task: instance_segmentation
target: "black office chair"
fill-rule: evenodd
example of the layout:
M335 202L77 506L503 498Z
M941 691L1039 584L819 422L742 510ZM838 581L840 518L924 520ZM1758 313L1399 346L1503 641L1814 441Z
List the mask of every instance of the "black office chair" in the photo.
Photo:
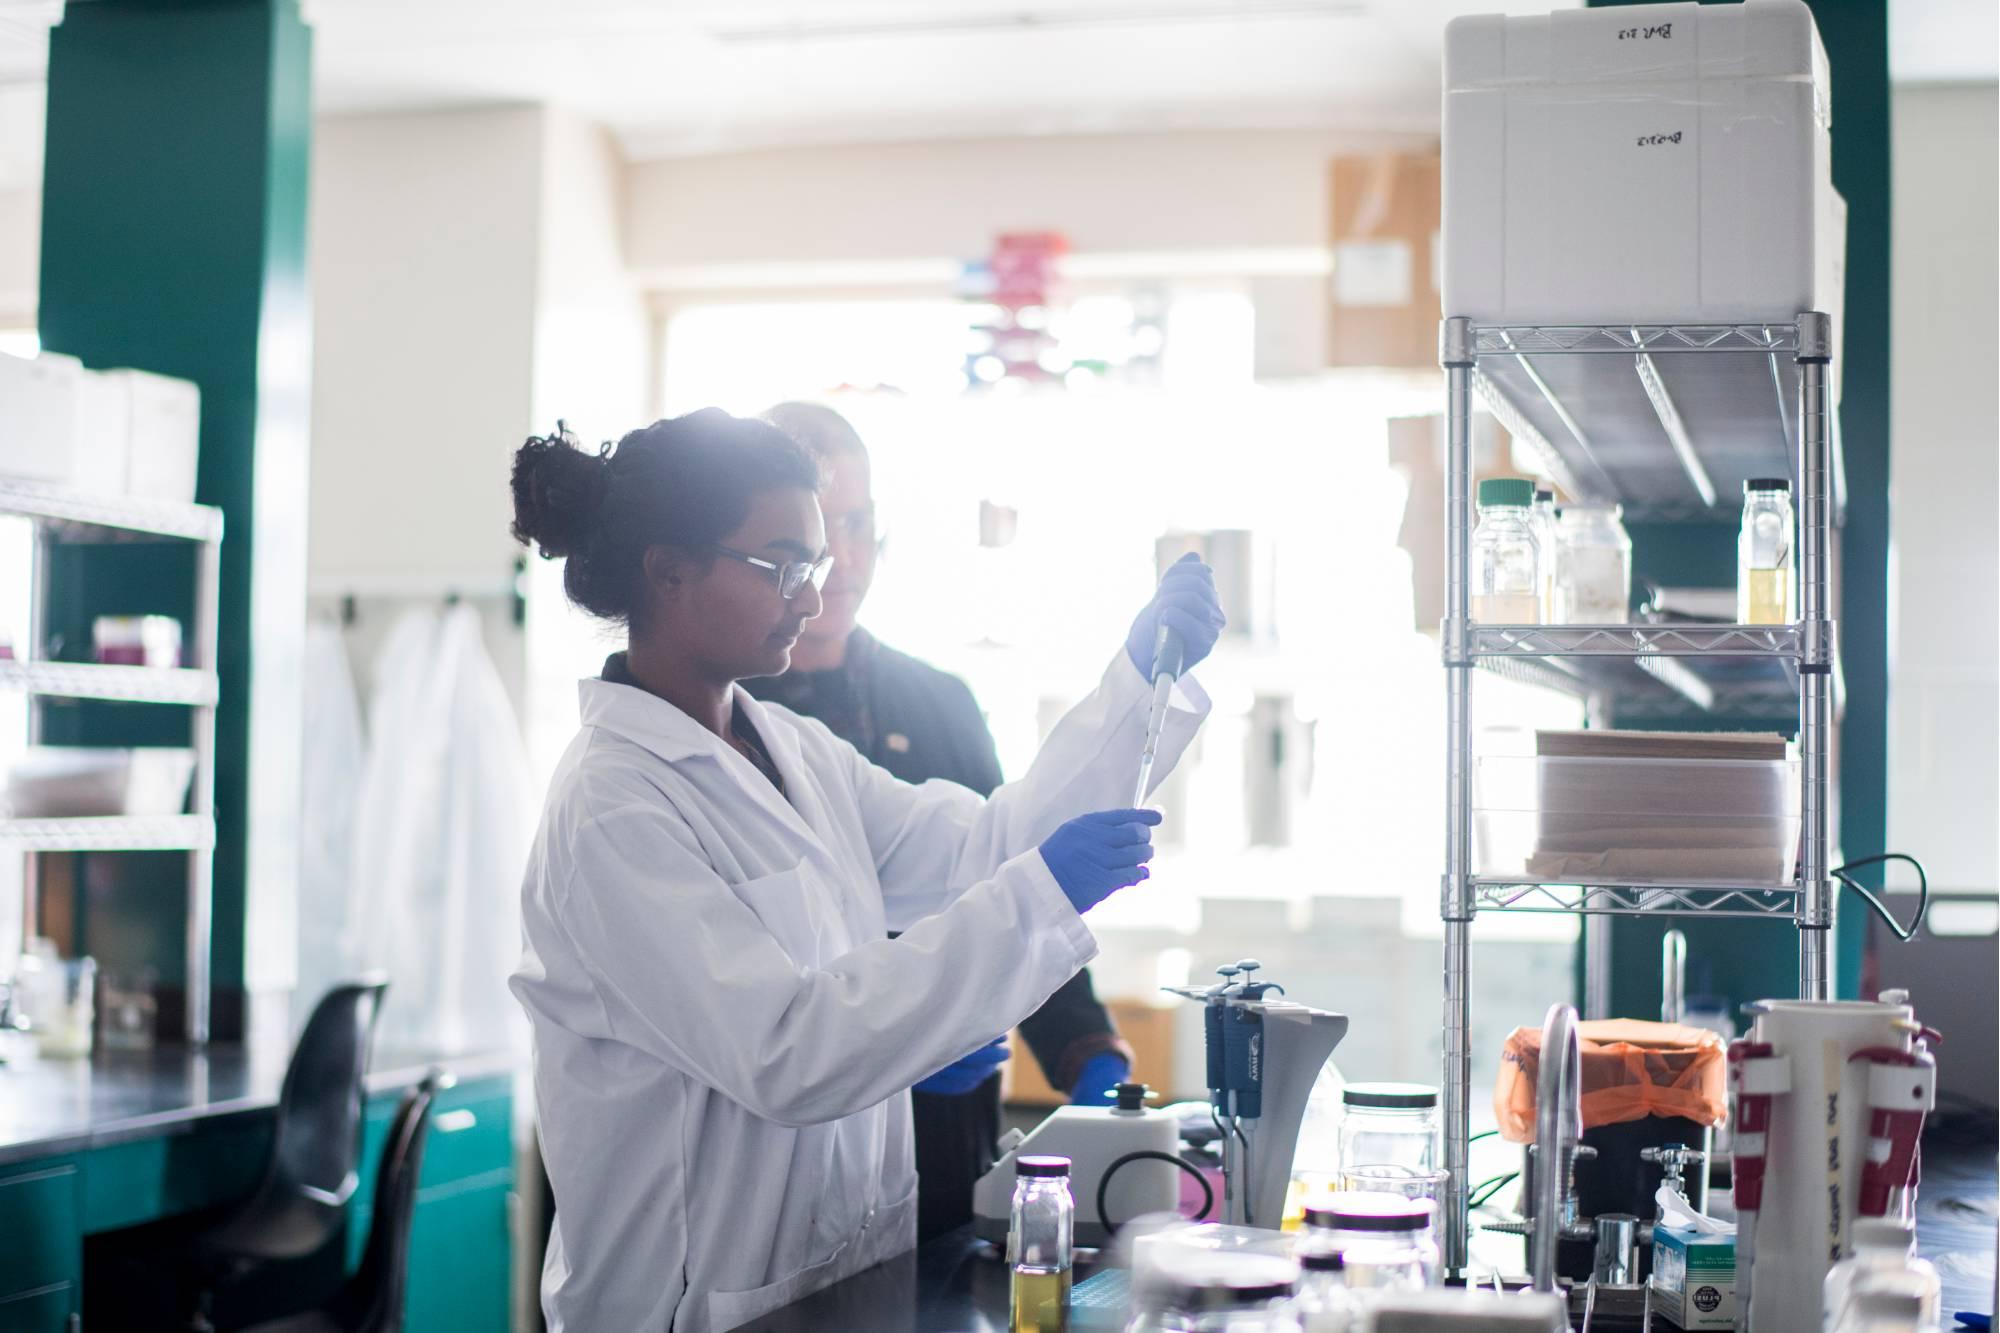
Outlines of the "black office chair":
M451 1084L448 1076L433 1069L422 1083L405 1095L398 1109L378 1170L369 1233L361 1264L327 1308L253 1326L243 1333L401 1333L407 1281L409 1237L428 1126L428 1115L437 1092Z
M367 1063L387 981L373 976L330 988L316 1006L294 1050L277 1107L272 1151L261 1182L246 1201L190 1239L193 1275L198 1285L191 1328L207 1329L216 1294L266 1266L318 1256L342 1237L348 1202L357 1187Z

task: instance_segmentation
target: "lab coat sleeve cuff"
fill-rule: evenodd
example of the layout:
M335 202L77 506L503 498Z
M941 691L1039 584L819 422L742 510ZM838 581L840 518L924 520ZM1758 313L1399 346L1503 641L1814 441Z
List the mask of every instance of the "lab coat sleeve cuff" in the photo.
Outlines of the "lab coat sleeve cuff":
M1151 704L1152 684L1135 665L1127 652L1122 647L1107 668L1099 687L1106 698L1112 702L1114 717L1129 708L1138 712L1142 721ZM1189 672L1178 676L1169 697L1169 726L1181 715L1198 723L1212 708L1210 697Z
M1016 858L1014 864L1024 881L1028 918L1032 928L1052 928L1068 944L1074 955L1075 968L1081 968L1096 956L1099 947L1094 935L1061 889L1038 848Z

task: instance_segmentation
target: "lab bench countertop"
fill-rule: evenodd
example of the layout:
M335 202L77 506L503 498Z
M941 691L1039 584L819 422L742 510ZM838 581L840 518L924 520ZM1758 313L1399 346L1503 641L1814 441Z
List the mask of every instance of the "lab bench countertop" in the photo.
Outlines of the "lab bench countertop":
M968 1226L826 1288L744 1326L740 1333L818 1333L831 1329L868 1329L888 1333L1009 1333L1009 1268ZM1918 1219L1919 1251L1937 1265L1944 1280L1946 1317L1957 1311L1991 1312L1995 1248L1996 1167L1993 1146L1927 1141ZM1080 1264L1076 1275L1079 1286L1090 1271ZM1094 1321L1079 1320L1072 1327L1098 1327ZM1656 1329L1672 1328L1656 1316Z
M1010 1333L1010 1272L1004 1261L966 1225L743 1326L737 1333L823 1333L832 1329L874 1330L890 1333ZM1077 1272L1079 1282L1088 1270L1080 1266Z
M50 1059L0 1067L0 1166L177 1133L195 1123L268 1113L277 1103L291 1052L288 1043L216 1044L200 1049L175 1044L136 1051L100 1050L87 1059ZM463 1080L511 1073L521 1061L507 1053L378 1048L371 1063L369 1091L382 1092L413 1084L434 1064Z

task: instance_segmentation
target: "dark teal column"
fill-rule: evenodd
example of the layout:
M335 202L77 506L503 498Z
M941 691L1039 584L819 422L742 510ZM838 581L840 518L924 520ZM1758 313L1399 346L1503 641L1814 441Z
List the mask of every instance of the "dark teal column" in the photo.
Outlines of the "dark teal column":
M311 331L306 262L311 39L293 0L96 0L71 5L51 38L39 304L42 344L96 367L131 367L192 379L203 394L198 499L226 512L221 601L213 963L216 1037L240 1030L251 943L245 931L250 893L295 893L298 681L304 610L304 530ZM94 860L87 873L87 935L109 965L152 965L170 982L179 979L183 893L142 879L182 878L172 859ZM58 624L86 635L89 615L118 610L187 611L190 567L159 548L76 551L52 571ZM73 709L48 727L84 740L130 739L136 720ZM162 714L150 727L161 738L185 732L185 721Z
M1852 859L1886 850L1888 587L1890 446L1890 147L1887 0L1809 0L1828 58L1832 90L1832 176L1848 207L1845 314L1841 345L1843 397L1839 415L1847 490L1845 523L1838 537L1838 635L1847 691L1846 711L1839 725L1837 851ZM1719 979L1765 986L1768 994L1796 994L1797 951L1773 925L1717 922L1689 929L1690 984L1706 953ZM1622 1012L1644 1017L1657 1000L1658 923L1620 920L1614 930L1615 1000L1626 1005L1642 991L1653 999ZM1686 533L1635 531L1635 571L1685 586L1733 583L1697 567L1713 553L1697 555ZM1840 893L1835 969L1836 994L1851 997L1858 993L1867 909L1853 894ZM1651 2L1647 0L1588 0L1594 6ZM1879 887L1879 871L1857 876ZM1731 992L1738 1001L1760 997Z
M1842 345L1843 402L1839 413L1848 499L1839 545L1839 641L1847 691L1846 712L1839 726L1839 850L1850 859L1887 851L1888 566L1890 535L1890 287L1891 205L1890 102L1886 0L1810 0L1827 51L1832 80L1833 180L1848 205L1846 305ZM1852 893L1841 894L1835 978L1839 997L1858 995L1868 909ZM1864 870L1857 877L1880 888L1881 872Z

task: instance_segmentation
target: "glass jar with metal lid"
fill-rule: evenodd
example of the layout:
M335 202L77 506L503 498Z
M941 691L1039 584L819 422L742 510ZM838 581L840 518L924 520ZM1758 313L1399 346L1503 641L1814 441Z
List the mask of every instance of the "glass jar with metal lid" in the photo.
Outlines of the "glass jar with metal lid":
M1344 1280L1349 1290L1418 1290L1438 1284L1439 1254L1434 1235L1434 1204L1393 1194L1343 1191L1325 1196L1305 1213L1306 1232L1301 1244L1315 1251L1340 1253Z
M1158 1325L1162 1333L1300 1333L1300 1324L1292 1306L1298 1289L1298 1268L1292 1261L1274 1255L1216 1252L1180 1275L1172 1286L1165 1312Z
M1349 1083L1342 1091L1343 1112L1340 1133L1340 1155L1342 1170L1365 1165L1398 1165L1427 1173L1435 1167L1438 1136L1438 1090L1432 1086L1410 1083Z

